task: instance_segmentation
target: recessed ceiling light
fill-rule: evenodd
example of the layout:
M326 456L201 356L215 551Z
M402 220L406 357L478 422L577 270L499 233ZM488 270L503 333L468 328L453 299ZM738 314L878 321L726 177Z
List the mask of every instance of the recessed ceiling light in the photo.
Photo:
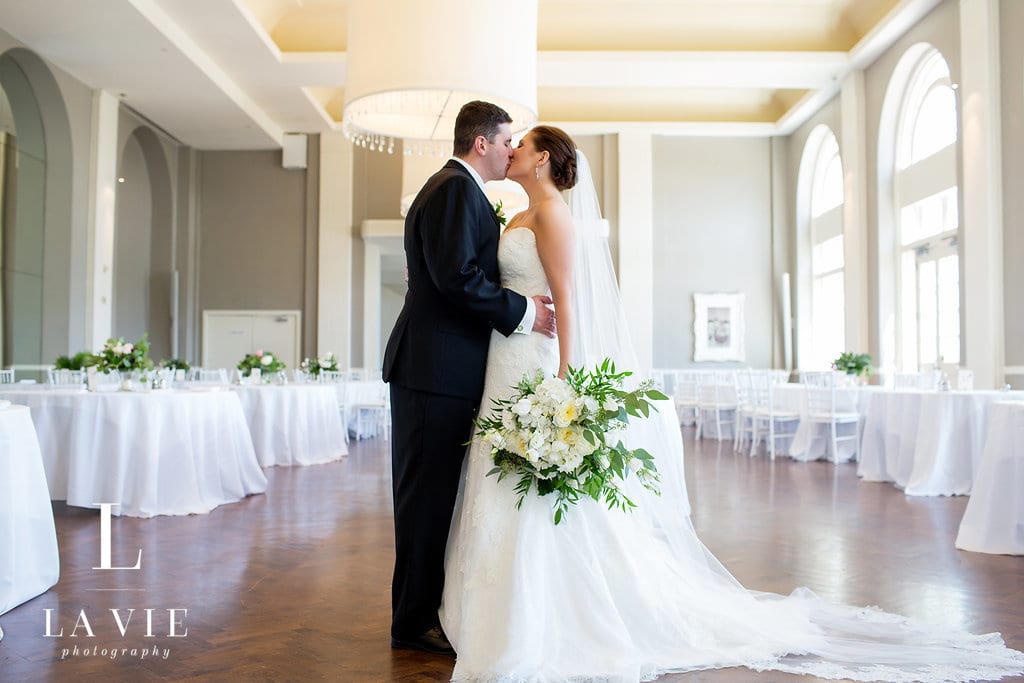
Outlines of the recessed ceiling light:
M123 177L118 177L117 181L119 182L117 183L123 183L125 182L125 178Z

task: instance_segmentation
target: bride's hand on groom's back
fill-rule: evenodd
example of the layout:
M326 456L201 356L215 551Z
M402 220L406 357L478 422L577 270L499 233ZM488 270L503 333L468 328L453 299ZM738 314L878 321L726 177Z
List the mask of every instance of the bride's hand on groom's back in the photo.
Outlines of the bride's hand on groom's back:
M536 307L536 315L533 327L533 331L541 333L551 338L556 337L556 322L554 310L547 305L554 303L550 297L542 295L532 297Z

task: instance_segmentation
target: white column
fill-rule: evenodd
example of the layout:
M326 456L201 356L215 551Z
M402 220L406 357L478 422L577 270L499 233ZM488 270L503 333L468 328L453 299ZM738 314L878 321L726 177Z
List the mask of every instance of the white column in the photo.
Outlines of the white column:
M845 326L846 348L857 353L869 353L868 259L868 229L866 180L868 176L866 164L866 121L863 70L854 70L845 77L841 86L841 156L844 178L843 228L845 302Z
M331 350L345 367L351 367L352 249L353 228L352 223L353 149L351 143L340 133L323 133L320 137L319 238L318 257L317 352L319 356Z
M635 132L622 132L618 134L619 186L619 231L619 276L622 301L640 366L636 370L646 373L651 369L653 352L653 150L651 134Z
M379 368L382 360L380 352L381 300L381 249L371 241L364 240L364 279L363 324L363 367L369 370Z
M959 89L961 121L962 195L962 311L965 356L960 363L975 372L975 384L980 389L994 388L1003 384L1004 340L1003 301L1003 212L1002 205L999 35L998 0L960 0L961 59L961 81Z
M98 351L112 334L112 301L114 238L118 154L117 143L119 103L117 97L106 91L96 90L93 94L88 200L88 237L86 338L90 349Z

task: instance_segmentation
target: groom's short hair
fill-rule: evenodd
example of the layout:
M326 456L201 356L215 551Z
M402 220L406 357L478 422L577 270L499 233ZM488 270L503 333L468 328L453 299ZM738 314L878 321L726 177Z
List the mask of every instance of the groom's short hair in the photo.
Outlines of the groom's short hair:
M460 110L455 121L453 152L454 156L463 157L469 153L477 136L484 136L489 142L493 142L501 124L513 122L511 116L502 108L492 103L477 100L468 102Z

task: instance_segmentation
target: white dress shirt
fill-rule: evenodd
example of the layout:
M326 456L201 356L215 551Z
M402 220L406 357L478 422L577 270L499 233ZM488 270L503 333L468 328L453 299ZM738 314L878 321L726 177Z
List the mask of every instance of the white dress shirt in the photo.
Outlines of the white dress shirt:
M536 309L535 304L532 298L526 296L526 310L522 319L513 332L523 334L529 334L532 330L536 315ZM481 191L485 193L484 181L474 168L460 158L454 156L450 158L459 163L468 170L471 176L476 182Z

